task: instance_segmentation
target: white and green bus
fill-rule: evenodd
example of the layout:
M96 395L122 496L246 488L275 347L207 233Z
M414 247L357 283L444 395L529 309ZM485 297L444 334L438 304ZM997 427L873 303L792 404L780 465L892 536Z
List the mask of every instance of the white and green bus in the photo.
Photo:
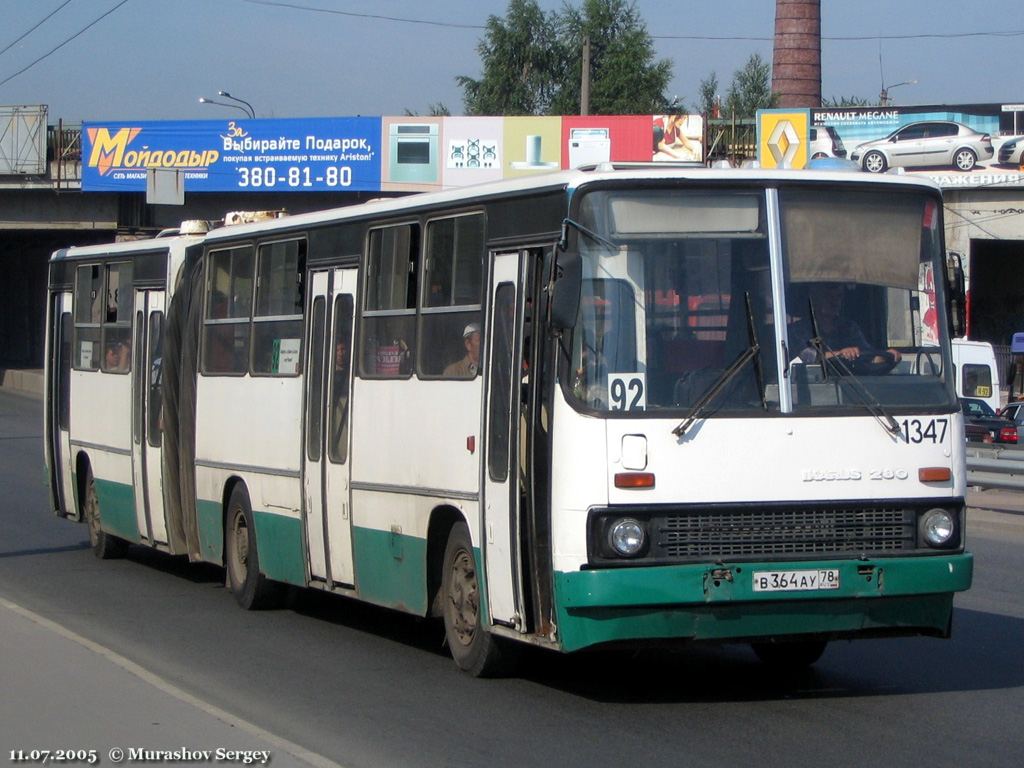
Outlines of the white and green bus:
M96 554L109 558L135 543L225 567L228 588L245 609L272 604L285 584L337 593L418 615L442 617L454 661L473 674L492 674L518 642L568 652L594 647L689 641L749 642L766 662L812 664L832 638L950 634L954 594L971 586L973 559L965 549L965 438L952 375L950 339L963 305L943 252L942 197L931 183L902 176L607 166L433 193L129 244L72 248L53 254L50 273L46 448L56 514L88 524Z

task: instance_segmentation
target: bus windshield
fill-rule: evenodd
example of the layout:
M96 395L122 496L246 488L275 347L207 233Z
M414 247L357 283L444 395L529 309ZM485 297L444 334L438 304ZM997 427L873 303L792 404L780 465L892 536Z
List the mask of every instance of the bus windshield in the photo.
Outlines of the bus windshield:
M940 225L937 203L921 192L844 190L796 185L775 192L753 189L640 189L591 191L580 201L579 223L597 237L578 236L584 272L579 314L573 330L567 390L578 408L601 411L688 411L699 406L703 416L835 410L863 414L865 405L895 408L949 408L953 402L947 354L941 342L945 332ZM771 195L777 202L777 221L771 221Z

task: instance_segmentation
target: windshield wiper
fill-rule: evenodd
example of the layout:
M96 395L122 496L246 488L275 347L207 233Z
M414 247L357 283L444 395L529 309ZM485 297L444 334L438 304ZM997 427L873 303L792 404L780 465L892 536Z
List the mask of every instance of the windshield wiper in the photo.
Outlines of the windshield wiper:
M843 376L852 384L850 388L869 412L890 436L898 436L902 434L902 430L896 421L873 396L865 384L855 375L853 371L843 358L830 348L821 336L813 308L813 302L809 300L809 306L813 337L810 342L816 349L821 366L823 380L828 381L828 365L834 365L839 373ZM827 359L827 353L832 353L832 357Z
M613 252L618 254L619 248L615 243L610 240L569 218L564 218L562 224L562 236L559 246L563 251L567 247L568 235L567 228L572 227L585 236L603 246Z
M809 341L816 350L822 370L822 377L824 381L828 381L828 372L826 362L826 345L821 335L813 305L813 301L808 299L809 316L812 332L812 337Z
M767 410L767 403L759 354L760 348L756 333L751 306L749 292L745 292L745 303L748 325L749 345L707 389L692 407L682 422L673 429L672 434L682 437L692 424L701 417L707 407L751 359L755 364L755 374L760 392L762 406Z

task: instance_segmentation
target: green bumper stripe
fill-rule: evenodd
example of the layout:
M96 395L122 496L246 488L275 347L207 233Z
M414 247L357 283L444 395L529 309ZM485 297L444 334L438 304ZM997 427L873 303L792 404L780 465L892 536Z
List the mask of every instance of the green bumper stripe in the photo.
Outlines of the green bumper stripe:
M139 543L141 538L136 517L134 491L131 485L95 478L94 480L97 497L99 502L101 526L104 531L131 542Z
M301 586L306 586L306 562L302 531L301 519L254 510L254 520L260 569L268 578Z
M197 503L197 510L198 530L201 554L204 561L223 565L223 506L218 502L205 501L200 499Z
M882 559L866 562L815 562L748 564L725 566L691 565L555 573L559 636L565 651L616 640L663 638L723 639L802 633L851 633L889 628L944 633L948 625L953 593L970 588L974 557L961 555ZM757 593L752 590L752 571L816 570L824 568L840 569L840 590L776 593Z
M381 605L424 616L427 611L426 561L427 543L423 538L366 528L353 527L353 551L356 587L360 598Z

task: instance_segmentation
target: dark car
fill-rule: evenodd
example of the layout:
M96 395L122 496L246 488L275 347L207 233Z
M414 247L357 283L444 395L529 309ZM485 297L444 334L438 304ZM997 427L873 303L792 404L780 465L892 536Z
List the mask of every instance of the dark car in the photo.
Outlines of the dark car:
M1014 422L997 415L987 403L981 400L972 398L960 398L961 407L965 417L965 432L968 440L972 441L992 443L1017 443L1017 428Z
M998 413L1000 416L1014 422L1018 429L1018 442L1023 428L1024 430L1024 402L1014 402L1001 409Z

